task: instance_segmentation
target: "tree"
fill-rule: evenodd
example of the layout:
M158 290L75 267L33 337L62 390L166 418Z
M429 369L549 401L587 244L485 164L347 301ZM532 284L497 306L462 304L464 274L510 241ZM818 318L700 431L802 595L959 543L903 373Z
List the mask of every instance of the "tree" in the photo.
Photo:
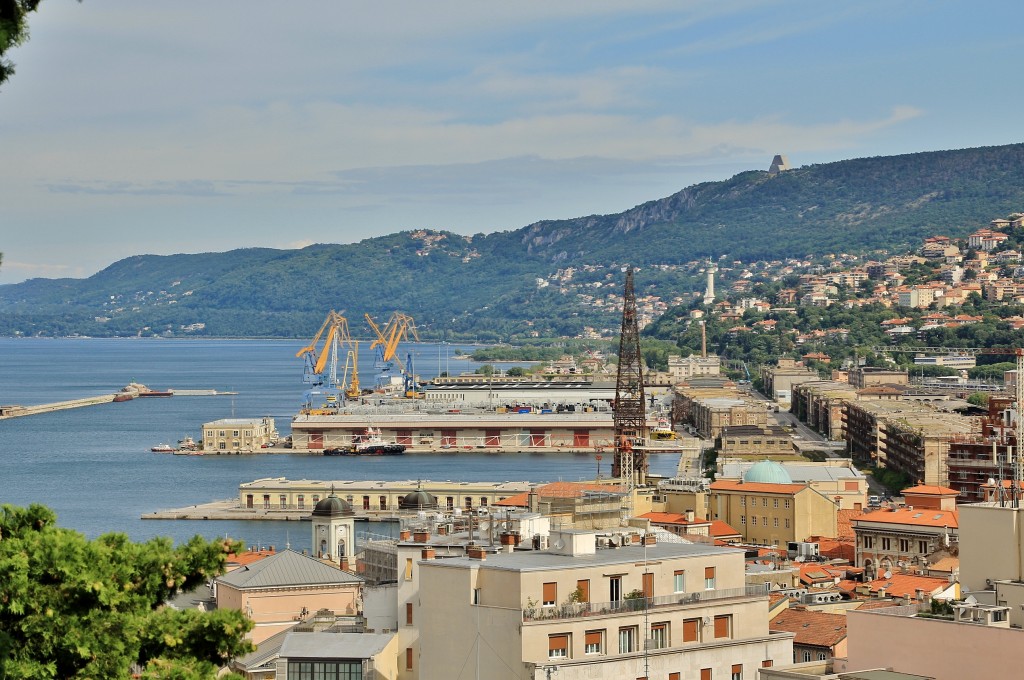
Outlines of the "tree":
M56 515L45 506L34 504L25 509L4 504L0 509L0 678L7 680L73 678L129 678L132 664L144 667L146 678L211 678L230 658L252 651L244 636L253 624L239 610L179 611L162 605L172 596L202 584L224 571L227 554L242 547L229 541L211 543L198 536L176 548L168 538L157 538L137 545L124 534L111 532L91 541L78 532L56 526Z
M28 39L27 14L36 10L41 0L0 0L0 86L14 73L14 63L4 57L8 50L21 44Z

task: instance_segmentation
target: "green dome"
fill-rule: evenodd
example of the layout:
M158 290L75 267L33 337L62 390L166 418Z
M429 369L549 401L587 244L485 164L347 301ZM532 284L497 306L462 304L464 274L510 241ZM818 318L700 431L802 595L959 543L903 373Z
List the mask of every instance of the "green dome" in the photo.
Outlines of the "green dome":
M792 479L783 466L778 463L768 460L764 460L753 465L746 473L743 477L744 482L768 483L773 484L792 484Z

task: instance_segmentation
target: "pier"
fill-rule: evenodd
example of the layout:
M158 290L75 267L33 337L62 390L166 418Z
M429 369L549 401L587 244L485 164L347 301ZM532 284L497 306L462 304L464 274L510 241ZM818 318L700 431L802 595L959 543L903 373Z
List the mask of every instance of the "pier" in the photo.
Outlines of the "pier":
M112 403L116 401L129 401L137 398L151 396L167 397L172 396L211 396L234 395L238 392L221 392L211 389L174 390L162 393L149 393L135 389L130 389L132 384L118 392L36 405L0 405L0 420L41 414L102 404Z

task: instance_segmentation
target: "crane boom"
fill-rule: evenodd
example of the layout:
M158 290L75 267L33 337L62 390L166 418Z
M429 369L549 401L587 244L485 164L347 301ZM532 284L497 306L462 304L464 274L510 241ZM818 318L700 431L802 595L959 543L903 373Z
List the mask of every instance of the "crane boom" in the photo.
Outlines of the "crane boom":
M382 330L369 314L364 315L376 337L370 345L371 350L376 350L374 366L382 371L378 376L378 387L385 387L391 383L391 371L396 363L403 375L407 390L411 379L407 374L410 370L397 355L399 344L403 341L408 341L410 336L416 341L419 341L413 317L397 311L391 316Z
M326 400L325 407L338 406L343 396L358 396L359 392L357 368L355 360L358 356L358 343L350 336L347 319L332 309L310 343L295 354L304 360L303 382L320 389L312 389L306 392L305 409L313 409L313 395L323 395ZM345 374L339 382L337 369L340 354L347 350Z

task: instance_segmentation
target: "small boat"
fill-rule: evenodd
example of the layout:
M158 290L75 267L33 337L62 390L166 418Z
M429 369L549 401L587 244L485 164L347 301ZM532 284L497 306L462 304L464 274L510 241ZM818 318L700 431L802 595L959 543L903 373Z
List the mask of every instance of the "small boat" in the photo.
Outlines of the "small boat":
M186 437L178 442L178 451L192 452L199 451L201 447L199 443L195 442L192 437Z
M150 448L152 452L161 453L172 453L177 452L175 448L168 444L161 443Z

